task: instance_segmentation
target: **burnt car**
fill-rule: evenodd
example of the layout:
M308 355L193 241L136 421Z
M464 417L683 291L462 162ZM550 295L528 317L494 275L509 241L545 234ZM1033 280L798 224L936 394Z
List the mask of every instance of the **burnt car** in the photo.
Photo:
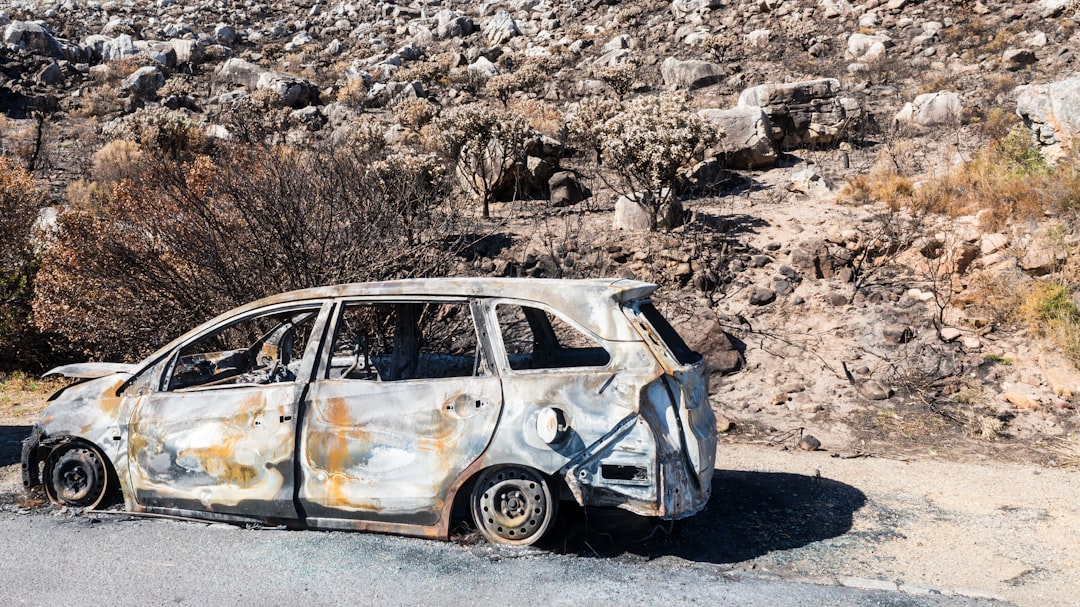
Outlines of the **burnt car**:
M709 499L716 447L716 421L708 402L703 357L691 350L649 299L657 285L621 279L575 280L440 278L329 286L285 293L242 306L193 329L137 364L85 363L60 367L49 372L80 379L56 394L22 447L24 486L41 486L52 503L92 508L121 493L127 511L304 528L368 530L447 539L453 517L466 513L489 541L531 545L552 527L560 500L586 507L616 507L642 516L678 519L697 513Z

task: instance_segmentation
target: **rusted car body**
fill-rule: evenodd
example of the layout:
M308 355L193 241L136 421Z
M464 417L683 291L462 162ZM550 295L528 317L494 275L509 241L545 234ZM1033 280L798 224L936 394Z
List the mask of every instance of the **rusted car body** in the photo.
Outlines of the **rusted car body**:
M119 488L127 510L237 522L257 522L310 528L367 530L447 538L453 513L468 510L480 531L492 541L525 544L538 540L552 524L560 499L586 506L618 507L640 515L676 519L697 513L709 499L716 444L715 418L708 403L703 357L691 351L651 303L652 284L616 279L571 280L439 278L332 286L285 293L243 306L201 325L134 366L87 362L50 371L82 380L57 393L23 447L24 486L42 485L55 503L91 507Z

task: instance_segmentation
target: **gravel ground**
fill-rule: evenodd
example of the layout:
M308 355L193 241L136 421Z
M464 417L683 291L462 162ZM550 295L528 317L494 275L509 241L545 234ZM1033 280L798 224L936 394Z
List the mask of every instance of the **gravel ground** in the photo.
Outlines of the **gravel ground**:
M617 596L624 604L795 605L1000 605L1007 601L1022 607L1066 607L1080 594L1080 575L1073 566L1080 554L1080 533L1075 496L1080 494L1080 473L996 462L960 463L928 460L905 462L880 458L851 459L744 444L721 444L713 500L702 514L657 533L647 542L626 545L617 535L599 533L584 520L569 518L561 540L540 549L509 549L481 543L448 543L366 534L246 530L231 526L136 518L124 514L61 512L26 499L20 490L16 448L25 427L0 427L0 596L3 604L252 604L376 602L380 604L471 604L477 600L520 600L553 605L606 604ZM43 583L42 570L57 575L56 583Z
M107 516L21 515L5 513L0 516L0 597L5 605L240 605L351 604L459 606L480 604L601 605L765 605L780 607L803 605L916 607L926 605L958 607L991 607L1002 603L983 599L911 594L879 589L807 584L727 571L720 567L673 558L600 558L557 554L544 550L496 548L485 544L466 546L440 542L364 534L246 530L237 527Z

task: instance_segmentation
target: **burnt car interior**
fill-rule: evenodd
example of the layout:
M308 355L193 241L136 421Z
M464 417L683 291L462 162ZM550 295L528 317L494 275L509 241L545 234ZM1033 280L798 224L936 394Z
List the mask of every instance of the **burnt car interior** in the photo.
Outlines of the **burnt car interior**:
M498 304L496 308L510 367L514 370L529 370L574 367L594 367L607 365L610 360L609 353L580 331L556 316L540 308L513 304Z
M394 381L478 376L487 374L487 363L478 342L471 310L467 302L383 302L377 303L351 303L344 306L337 322L331 361L327 375L328 379L351 379L377 381Z
M171 373L167 373L167 390L210 387L234 384L261 384L294 381L317 314L317 309L299 311L295 310L245 319L185 346L179 353Z

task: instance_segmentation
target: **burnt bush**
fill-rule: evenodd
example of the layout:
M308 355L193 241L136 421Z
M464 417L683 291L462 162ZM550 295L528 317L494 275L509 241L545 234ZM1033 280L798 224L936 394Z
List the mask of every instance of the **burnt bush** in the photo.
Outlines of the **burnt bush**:
M148 147L133 175L114 183L108 199L92 207L73 205L59 217L56 241L43 259L33 304L37 322L44 329L65 335L92 357L129 359L142 355L194 325L236 305L277 292L336 283L445 274L459 244L445 235L469 232L456 226L459 215L446 202L447 180L442 166L430 157L401 152L390 153L381 145L324 146L303 148L246 142L221 143L192 155L162 154Z
M34 280L38 265L35 227L40 209L45 205L45 196L30 174L21 163L10 157L0 155L0 353L0 372L22 368L37 370L42 364L42 336L35 331L30 321L30 303Z

